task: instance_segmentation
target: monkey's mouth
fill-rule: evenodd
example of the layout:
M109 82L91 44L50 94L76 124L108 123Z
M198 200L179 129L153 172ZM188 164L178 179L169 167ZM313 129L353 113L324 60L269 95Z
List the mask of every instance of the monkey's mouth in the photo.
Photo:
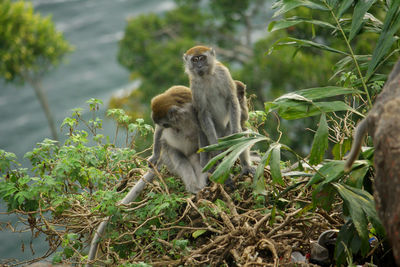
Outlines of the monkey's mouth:
M198 70L198 74L199 76L203 76L205 72L202 70Z

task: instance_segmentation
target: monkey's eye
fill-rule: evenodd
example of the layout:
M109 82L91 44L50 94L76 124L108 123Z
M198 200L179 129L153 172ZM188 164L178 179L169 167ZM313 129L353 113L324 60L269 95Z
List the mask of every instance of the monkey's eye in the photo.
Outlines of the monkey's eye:
M191 61L192 59L192 63L193 61L194 63L198 62L198 57L192 57Z
M199 62L200 61L204 61L206 58L206 56L202 55L198 57Z

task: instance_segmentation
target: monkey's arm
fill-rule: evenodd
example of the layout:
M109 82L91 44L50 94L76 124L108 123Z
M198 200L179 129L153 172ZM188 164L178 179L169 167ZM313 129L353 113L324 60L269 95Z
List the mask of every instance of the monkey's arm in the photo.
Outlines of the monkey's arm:
M354 132L354 135L352 147L350 152L347 158L344 168L346 172L350 171L352 165L357 158L359 154L362 145L363 139L367 132L368 128L368 121L369 121L368 117L366 117L358 124Z
M161 150L162 144L161 138L163 130L163 128L156 124L155 129L153 145L153 153L151 157L148 160L151 164L156 165L160 157Z
M230 116L231 134L237 133L241 131L240 120L240 115L241 117L240 110L240 105L236 95L232 93L231 92L230 99L230 106L231 104L230 112Z

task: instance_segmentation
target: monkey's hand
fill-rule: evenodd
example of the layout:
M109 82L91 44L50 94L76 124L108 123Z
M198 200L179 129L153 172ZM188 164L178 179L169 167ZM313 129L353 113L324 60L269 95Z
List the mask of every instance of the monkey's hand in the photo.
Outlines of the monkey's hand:
M155 155L153 155L148 159L148 163L149 167L157 166L156 165L157 163L159 158Z
M256 168L252 166L244 166L246 167L242 167L242 172L241 170L240 176L242 177L246 175L249 175L254 176L255 172L256 172Z

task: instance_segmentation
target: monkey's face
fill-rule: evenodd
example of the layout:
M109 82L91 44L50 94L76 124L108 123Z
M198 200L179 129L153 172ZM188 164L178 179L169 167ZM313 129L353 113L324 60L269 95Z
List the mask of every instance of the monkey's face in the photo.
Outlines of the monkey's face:
M215 59L215 51L211 48L201 46L197 46L188 50L184 55L184 59L186 66L186 70L193 74L201 77L207 74L212 73L213 66Z
M207 56L205 55L197 55L199 56L194 56L190 59L193 70L200 76L203 76L206 72L208 69L208 65Z

